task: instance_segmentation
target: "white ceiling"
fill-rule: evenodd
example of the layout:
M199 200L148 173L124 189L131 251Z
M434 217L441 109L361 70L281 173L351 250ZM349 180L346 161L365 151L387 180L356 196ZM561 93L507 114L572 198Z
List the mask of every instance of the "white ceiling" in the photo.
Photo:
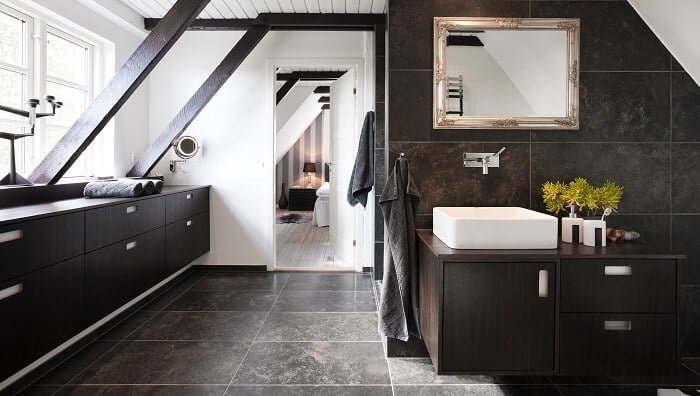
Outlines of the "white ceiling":
M325 13L348 14L382 14L386 12L386 0L211 0L198 18L228 18L238 19L255 18L260 13ZM169 8L174 4L176 0L120 0L126 5L145 18L162 18Z

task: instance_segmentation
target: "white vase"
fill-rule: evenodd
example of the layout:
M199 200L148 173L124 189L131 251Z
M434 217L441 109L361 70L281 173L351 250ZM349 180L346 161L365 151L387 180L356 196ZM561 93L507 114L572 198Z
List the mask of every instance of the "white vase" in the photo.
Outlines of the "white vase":
M602 220L583 220L583 244L587 246L606 246L606 222Z
M583 224L584 220L582 218L568 217L563 217L561 220L561 229L562 241L568 243L573 243L577 244L583 242Z

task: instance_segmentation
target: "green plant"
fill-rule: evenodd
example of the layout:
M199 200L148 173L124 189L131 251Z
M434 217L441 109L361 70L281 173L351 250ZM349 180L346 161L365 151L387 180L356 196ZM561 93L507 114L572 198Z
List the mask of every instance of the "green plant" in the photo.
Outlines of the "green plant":
M600 187L594 187L585 179L579 177L567 184L562 182L545 182L542 187L542 197L546 207L547 211L557 214L562 211L567 207L573 207L586 212L587 215L596 215L598 209L610 208L614 211L618 210L620 201L623 193L623 187L618 185L613 182L607 181Z

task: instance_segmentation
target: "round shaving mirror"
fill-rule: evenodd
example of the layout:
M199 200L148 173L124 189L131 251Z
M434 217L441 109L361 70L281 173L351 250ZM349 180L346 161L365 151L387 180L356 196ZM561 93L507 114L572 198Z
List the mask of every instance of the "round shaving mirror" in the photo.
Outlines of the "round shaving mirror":
M180 158L185 159L191 159L196 155L199 150L199 145L196 139L191 136L182 136L174 142L175 152Z

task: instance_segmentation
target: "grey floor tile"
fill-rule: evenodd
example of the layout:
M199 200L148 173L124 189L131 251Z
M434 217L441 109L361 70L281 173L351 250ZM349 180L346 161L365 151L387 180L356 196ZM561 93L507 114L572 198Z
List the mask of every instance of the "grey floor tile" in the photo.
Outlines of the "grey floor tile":
M355 274L356 283L355 288L356 291L372 291L373 287L372 283L371 276L370 274Z
M563 396L656 396L674 396L697 393L700 388L694 387L651 386L614 385L556 385Z
M394 387L394 396L462 396L466 395L483 396L560 396L560 393L552 385L402 385Z
M195 284L209 273L209 271L203 271L195 270L186 275L173 286L173 288L180 289L187 289Z
M172 288L165 291L159 295L154 298L143 307L140 309L143 311L159 311L163 309L179 297L185 293L186 289L176 288Z
M81 385L77 386L66 386L55 395L60 396L87 396L91 395L108 396L137 396L156 395L171 396L175 395L202 396L221 396L226 390L226 385L127 385Z
M232 385L228 390L225 395L230 396L239 395L262 396L325 396L329 395L340 396L392 396L392 386L374 386L376 385L362 386L355 385L321 386L288 385L280 386L268 386Z
M59 385L32 385L22 390L15 395L18 396L49 396L54 394L60 390L63 387Z
M130 340L195 340L252 342L266 317L267 312L240 311L194 312L172 311L164 311L159 313L143 326L126 338Z
M273 272L210 272L192 285L192 290L281 290L289 277L289 273Z
M65 384L67 383L108 351L117 345L117 341L97 341L90 344L69 358L36 382L39 384Z
M102 340L113 340L120 341L124 339L154 316L157 312L153 311L139 311L124 319L98 338Z
M332 274L320 273L292 273L285 286L285 290L314 291L355 291L355 273Z
M166 307L165 310L174 311L269 311L277 295L277 292L267 291L206 291L190 290L185 293Z
M298 312L272 312L266 320L256 341L381 341L378 331L377 315L373 313L322 313L310 312L306 313Z
M429 358L389 358L388 360L393 384L410 384L414 385L427 384L502 384L519 385L550 384L545 377L523 376L497 376L475 375L437 375L433 366Z
M371 312L376 311L376 306L372 307L371 301L373 301L374 297L372 292L334 291L291 291L283 290L280 295L272 311L301 312Z
M223 385L228 384L250 344L237 342L191 341L130 341L121 343L104 355L70 383L77 384L196 384Z
M234 384L391 384L386 360L383 355L382 343L376 342L372 343L360 342L257 342L252 345L233 381Z

